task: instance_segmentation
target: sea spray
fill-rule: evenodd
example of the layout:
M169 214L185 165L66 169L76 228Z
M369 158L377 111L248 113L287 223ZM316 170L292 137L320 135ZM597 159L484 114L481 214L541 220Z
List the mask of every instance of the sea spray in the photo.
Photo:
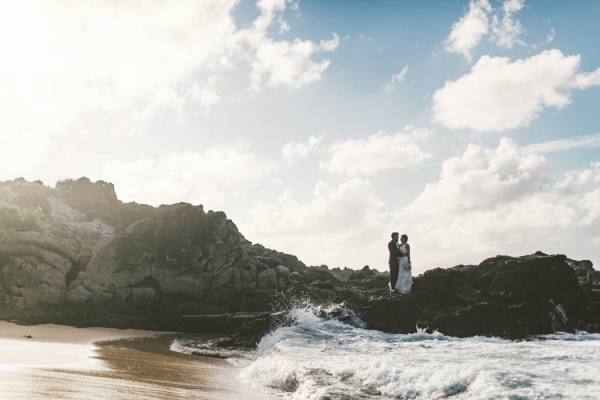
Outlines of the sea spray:
M264 336L254 351L232 353L228 360L242 368L241 378L255 386L271 391L278 392L288 399L363 399L380 398L425 399L450 397L459 399L522 398L567 398L600 399L600 386L597 379L600 374L600 335L581 332L570 334L557 333L517 342L490 337L453 338L439 333L428 334L423 329L408 335L391 334L363 329L359 319L352 323L343 305L314 306L306 302L296 302L297 307L290 307L283 318L286 322Z
M439 333L432 335L427 334L422 330L412 335L390 335L380 332L361 329L361 322L357 325L343 323L336 319L318 317L326 311L335 310L336 306L322 307L307 307L293 310L289 315L295 319L295 324L277 329L264 337L258 346L255 360L244 368L242 376L245 380L261 386L292 392L287 396L296 399L319 399L325 396L332 397L346 396L351 393L353 398L370 398L374 396L393 396L414 397L420 394L410 383L418 378L409 374L404 375L406 382L402 382L401 363L395 361L403 342L420 342L426 340L448 340ZM467 377L454 377L454 382L441 389L439 394L456 393L466 386L464 382L473 374L469 373ZM433 379L442 382L448 374L442 370L439 379L434 374Z

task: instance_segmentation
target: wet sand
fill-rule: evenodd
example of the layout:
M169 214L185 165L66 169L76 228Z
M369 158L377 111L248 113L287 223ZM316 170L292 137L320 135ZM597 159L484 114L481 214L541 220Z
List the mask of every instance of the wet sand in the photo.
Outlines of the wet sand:
M239 370L223 359L176 353L169 350L173 336L146 331L99 328L77 328L53 325L22 326L0 321L0 399L219 399L223 400L244 399L260 400L280 398L253 388L238 379ZM23 336L32 335L30 339Z

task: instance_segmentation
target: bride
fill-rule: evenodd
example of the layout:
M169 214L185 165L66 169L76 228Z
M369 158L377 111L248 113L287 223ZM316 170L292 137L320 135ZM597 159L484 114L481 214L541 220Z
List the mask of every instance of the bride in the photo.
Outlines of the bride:
M403 234L400 239L401 243L399 244L399 248L401 255L399 258L399 274L395 288L398 293L403 295L410 294L412 287L412 277L410 251L410 246L407 242L409 237L405 234Z

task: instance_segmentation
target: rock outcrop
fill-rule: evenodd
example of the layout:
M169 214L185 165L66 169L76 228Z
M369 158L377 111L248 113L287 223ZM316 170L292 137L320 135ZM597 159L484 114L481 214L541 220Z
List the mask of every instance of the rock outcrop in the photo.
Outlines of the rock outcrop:
M596 288L600 289L600 280L595 271L589 271L585 281L591 286L587 291L579 284L573 265L580 265L562 255L548 255L537 253L529 256L519 257L498 256L484 261L476 266L459 266L447 269L433 269L414 279L413 293L406 297L381 298L363 305L360 313L370 328L399 333L415 332L417 326L436 330L454 336L490 335L511 338L523 338L531 335L579 329L597 331L597 320L600 316L597 312L598 299L594 297Z
M202 206L180 204L171 206L164 206L153 216L131 225L126 230L98 248L87 267L70 286L66 296L66 303L76 305L91 305L112 310L134 308L160 313L204 313L267 310L269 301L277 291L285 288L290 279L290 269L276 262L269 265L259 258L249 255L251 245L239 232L234 224L221 212L204 212Z
M407 297L391 296L387 287L388 276L366 266L358 271L308 267L295 257L248 242L225 214L184 203L158 207L119 202L112 185L102 181L94 183L84 178L63 182L49 189L40 182L29 183L21 179L10 182L0 182L0 318L9 318L31 323L51 322L85 326L89 325L204 332L238 332L229 343L251 343L277 324L286 323L285 310L295 305L294 298L318 304L340 304L328 317L352 320L358 315L368 328L397 333L410 333L421 327L455 336L490 335L515 339L557 331L585 330L600 333L600 274L589 261L573 261L562 255L535 254L521 257L497 256L479 264L433 269L413 279L413 293Z
M183 203L155 208L134 203L124 204L117 199L113 185L102 181L92 183L86 178L60 182L54 190L39 182L31 183L21 179L0 183L0 210L8 211L0 216L0 316L32 322L60 322L81 325L101 325L157 329L212 330L214 326L232 327L271 309L271 302L278 292L286 288L294 276L310 279L307 267L294 256L270 250L246 240L231 220L222 212L204 211L203 207Z

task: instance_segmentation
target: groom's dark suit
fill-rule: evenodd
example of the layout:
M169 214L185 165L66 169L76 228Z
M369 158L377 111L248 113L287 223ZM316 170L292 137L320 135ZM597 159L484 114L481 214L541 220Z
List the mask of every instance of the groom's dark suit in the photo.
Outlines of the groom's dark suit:
M401 254L396 241L392 240L388 244L389 255L390 285L391 290L394 290L398 278L399 272L399 258L398 258Z

